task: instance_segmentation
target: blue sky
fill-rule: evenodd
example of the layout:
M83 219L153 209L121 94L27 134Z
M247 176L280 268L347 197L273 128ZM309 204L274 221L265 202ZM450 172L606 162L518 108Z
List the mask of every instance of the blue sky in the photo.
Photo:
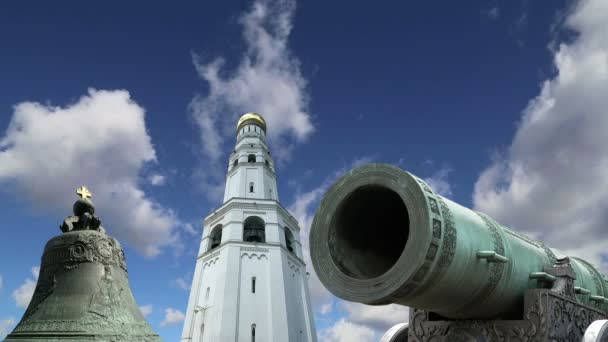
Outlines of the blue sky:
M146 308L148 320L166 341L178 341L200 238L202 218L220 204L227 158L234 144L234 126L240 113L256 111L267 119L271 149L276 159L280 200L300 221L306 247L308 226L324 191L338 175L354 165L367 161L392 163L425 178L450 199L484 212L549 244L594 261L606 270L608 166L608 112L608 5L601 0L555 1L388 2L378 7L362 1L258 1L182 2L171 7L133 2L1 2L0 9L0 221L4 228L0 249L0 338L12 330L27 305L45 242L59 232L58 225L70 213L76 187L84 183L92 189L97 209L109 233L119 238L125 247L132 289L139 305ZM347 341L353 338L372 341L395 322L407 320L407 309L394 306L371 308L339 301L324 291L313 274L310 284L319 336L322 341Z

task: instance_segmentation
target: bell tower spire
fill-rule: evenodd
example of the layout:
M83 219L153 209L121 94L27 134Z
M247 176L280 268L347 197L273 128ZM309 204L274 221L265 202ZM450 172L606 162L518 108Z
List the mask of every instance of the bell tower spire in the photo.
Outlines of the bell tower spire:
M285 341L312 342L317 340L308 287L308 279L300 239L300 228L297 221L279 202L274 164L266 139L267 122L259 114L247 113L240 118L236 126L236 145L229 158L223 204L204 219L202 239L196 264L181 341L252 341L281 342Z
M278 197L274 164L268 147L266 143L266 122L260 115L253 113L247 113L242 116L238 122L237 127L237 140L236 145L229 159L228 171L224 199L225 202L232 198L250 198L278 200Z

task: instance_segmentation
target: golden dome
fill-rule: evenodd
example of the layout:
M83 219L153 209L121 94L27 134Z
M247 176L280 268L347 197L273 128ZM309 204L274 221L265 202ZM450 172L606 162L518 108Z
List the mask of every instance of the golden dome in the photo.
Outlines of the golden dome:
M237 131L241 129L244 126L248 124L252 124L256 125L260 127L264 130L265 133L266 129L266 123L264 119L259 114L253 113L247 113L243 115L242 115L238 122L237 127Z

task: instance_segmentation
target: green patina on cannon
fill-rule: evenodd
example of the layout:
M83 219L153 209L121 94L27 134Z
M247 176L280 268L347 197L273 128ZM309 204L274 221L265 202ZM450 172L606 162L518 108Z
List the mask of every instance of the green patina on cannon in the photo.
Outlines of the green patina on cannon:
M603 274L587 261L565 255L500 224L487 215L468 209L437 194L421 179L396 167L384 164L368 164L349 171L327 191L314 218L310 234L311 256L314 268L325 287L337 296L345 300L374 305L394 303L411 306L409 335L411 341L580 341L585 330L592 321L606 317L608 310L608 282Z

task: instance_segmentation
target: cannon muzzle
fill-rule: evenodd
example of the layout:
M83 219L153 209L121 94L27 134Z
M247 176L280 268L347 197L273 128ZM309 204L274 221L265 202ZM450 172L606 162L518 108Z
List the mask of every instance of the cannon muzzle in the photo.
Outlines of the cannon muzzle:
M335 295L345 300L374 305L396 303L428 311L450 319L508 319L521 317L525 290L535 288L550 288L557 278L550 272L556 263L568 261L574 269L576 301L607 312L608 281L595 267L583 260L567 256L498 223L487 215L468 209L437 194L421 179L396 167L384 164L368 164L349 171L332 185L325 195L315 215L310 234L311 257L314 268L325 287Z

